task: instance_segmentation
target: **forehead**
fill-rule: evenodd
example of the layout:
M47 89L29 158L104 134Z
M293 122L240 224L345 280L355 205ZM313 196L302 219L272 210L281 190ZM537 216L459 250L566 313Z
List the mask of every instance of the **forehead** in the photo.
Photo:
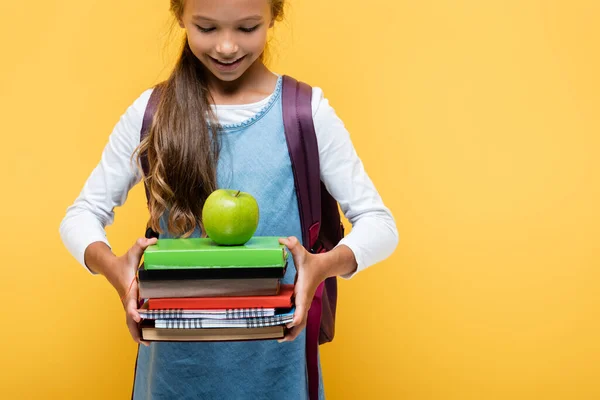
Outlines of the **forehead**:
M270 0L186 0L184 10L184 15L191 17L202 17L218 22L226 23L239 21L249 17L260 16L267 20L270 16Z

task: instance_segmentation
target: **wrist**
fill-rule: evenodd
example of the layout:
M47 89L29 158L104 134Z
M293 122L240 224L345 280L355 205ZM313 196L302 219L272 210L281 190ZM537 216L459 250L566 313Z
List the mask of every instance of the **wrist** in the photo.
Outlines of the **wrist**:
M94 242L87 247L84 254L84 261L86 265L92 272L103 276L114 286L118 285L122 269L118 265L118 257L112 252L110 247L103 242Z
M123 297L130 289L133 281L136 277L136 272L128 267L127 263L123 263L121 259L118 256L114 261L114 269L117 277L116 284L114 285L118 292L119 296Z
M108 257L104 260L105 266L103 274L108 281L115 289L121 297L127 290L131 282L131 279L134 274L128 273L127 269L122 261L121 257L115 256L113 255L112 257Z
M319 271L323 278L323 280L327 278L342 275L346 275L355 272L358 266L356 259L352 250L347 245L340 245L328 252L319 254Z

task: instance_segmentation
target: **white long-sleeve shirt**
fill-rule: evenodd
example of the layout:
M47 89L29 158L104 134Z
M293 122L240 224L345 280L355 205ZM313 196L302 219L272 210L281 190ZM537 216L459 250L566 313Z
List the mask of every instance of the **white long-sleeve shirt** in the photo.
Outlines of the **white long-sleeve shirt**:
M312 107L315 130L318 142L321 179L330 193L338 202L345 216L352 225L352 229L337 245L347 245L353 252L358 265L356 272L343 276L347 279L364 269L390 256L398 244L398 232L390 211L383 203L354 148L347 130L319 88L313 88ZM105 227L114 221L114 209L124 203L131 188L141 181L141 176L131 157L140 140L140 133L144 112L152 90L148 89L139 96L121 117L110 136L99 163L92 172L74 203L68 207L60 226L60 235L66 247L79 263L89 270L84 261L84 252L89 245L97 241L110 245L106 237ZM252 117L269 101L269 97L256 103L240 105L218 105L213 107L221 124L237 123Z

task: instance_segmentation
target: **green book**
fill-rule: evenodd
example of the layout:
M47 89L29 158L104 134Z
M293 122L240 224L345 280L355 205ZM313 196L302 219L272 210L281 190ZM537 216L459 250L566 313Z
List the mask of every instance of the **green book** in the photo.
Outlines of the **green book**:
M254 236L246 244L237 246L224 246L218 245L209 238L195 238L159 239L156 244L148 247L144 253L144 266L145 270L220 268L264 268L268 267L277 268L284 268L287 256L287 252L285 246L279 243L279 237L261 236Z

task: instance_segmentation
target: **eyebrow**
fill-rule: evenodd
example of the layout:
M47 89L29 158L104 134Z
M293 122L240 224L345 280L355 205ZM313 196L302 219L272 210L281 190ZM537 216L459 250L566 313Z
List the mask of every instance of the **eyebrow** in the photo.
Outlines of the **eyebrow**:
M263 19L261 15L253 15L241 19L235 22L240 22L252 20L261 20ZM197 20L201 20L211 22L218 22L218 21L208 17L200 15L193 15L192 18Z

